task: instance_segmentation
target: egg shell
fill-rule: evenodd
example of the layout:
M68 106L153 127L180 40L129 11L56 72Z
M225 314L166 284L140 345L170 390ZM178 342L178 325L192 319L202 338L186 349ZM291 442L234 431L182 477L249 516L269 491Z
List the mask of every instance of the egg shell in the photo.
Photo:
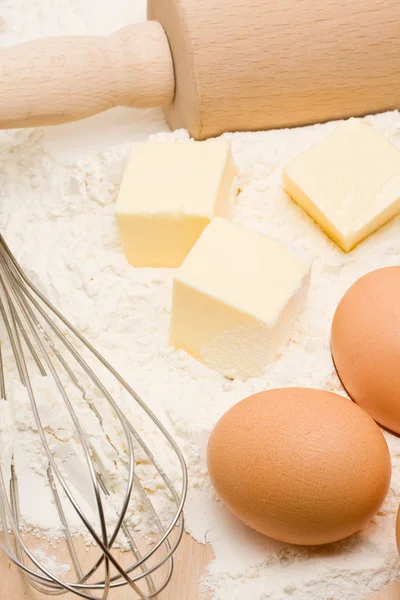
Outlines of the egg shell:
M396 526L396 537L397 547L399 555L400 555L400 507L399 507L397 515Z
M400 267L389 267L370 272L351 286L340 302L335 313L332 325L331 338L332 355L339 376L350 397L382 425L391 430L400 433Z
M391 473L390 454L383 434L371 417L348 399L329 392L304 388L283 388L260 393L243 400L227 412L217 424L210 437L207 454L209 474L216 491L226 506L248 526L274 539L293 544L314 545L330 543L347 537L361 529L376 513L382 504L389 488Z

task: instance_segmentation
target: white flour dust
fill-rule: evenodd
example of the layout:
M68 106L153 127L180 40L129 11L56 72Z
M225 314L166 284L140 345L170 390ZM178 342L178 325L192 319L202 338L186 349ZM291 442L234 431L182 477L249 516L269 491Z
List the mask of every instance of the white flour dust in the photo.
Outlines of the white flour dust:
M249 394L268 388L290 385L311 386L343 393L332 364L329 348L330 322L338 301L351 282L372 269L400 263L400 218L394 220L345 256L285 194L281 184L282 168L286 162L334 128L334 123L310 128L223 136L231 141L240 187L235 220L309 254L314 259L311 286L306 308L296 324L289 346L263 377L246 381L229 381L183 353L167 348L173 271L165 269L134 269L126 265L119 243L114 217L114 204L130 143L66 163L45 153L43 131L0 132L0 229L28 274L41 289L104 354L167 425L185 453L189 468L190 488L186 514L188 531L201 543L211 543L216 555L202 583L215 600L307 600L360 599L398 578L395 536L395 517L400 489L400 440L386 433L394 464L391 491L381 511L362 532L341 543L318 549L300 548L273 542L245 528L225 511L215 497L206 473L204 456L208 436L216 421L229 407ZM43 35L59 33L106 32L142 17L144 1L122 0L97 2L95 11L91 0L25 2L2 3L5 31L0 38L4 44ZM50 511L38 510L39 494L33 502L22 502L22 522L26 528L42 529L50 536L56 534ZM394 112L367 119L400 147L400 114ZM19 467L25 476L43 480L39 489L46 489L40 456L27 451ZM153 490L161 511L167 515L171 507L163 491L154 484ZM154 446L157 456L165 450L141 422L138 427ZM159 134L156 139L188 139L185 132ZM129 415L130 408L115 388L115 395ZM138 476L152 486L145 466ZM26 427L27 419L21 414L17 429ZM49 415L49 431L60 428ZM140 528L140 506L132 514ZM118 476L110 485L118 486ZM112 417L107 426L112 431Z

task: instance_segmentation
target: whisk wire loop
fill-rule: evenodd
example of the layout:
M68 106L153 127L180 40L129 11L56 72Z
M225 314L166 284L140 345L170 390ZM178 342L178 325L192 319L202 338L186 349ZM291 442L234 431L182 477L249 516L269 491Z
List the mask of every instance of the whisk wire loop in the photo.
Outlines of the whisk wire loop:
M173 556L183 536L183 508L187 491L187 473L184 458L176 443L161 422L130 386L108 362L58 310L26 276L8 247L4 239L0 234L0 316L4 326L6 338L0 345L0 401L9 402L6 361L2 347L7 339L19 377L28 397L34 423L48 463L47 477L64 535L72 572L76 575L66 580L47 567L29 546L20 530L20 517L18 483L18 467L12 455L9 474L0 463L0 515L3 537L0 547L10 560L20 567L31 585L44 594L56 596L70 591L81 597L93 600L107 600L112 589L128 585L141 600L149 600L156 597L169 583L173 570ZM95 505L95 514L89 517L81 506L71 485L62 473L48 441L30 372L33 364L39 376L48 378L61 399L73 426L75 440L89 480L90 493ZM118 456L125 471L123 495L118 496L118 507L96 460L96 454L80 420L64 381L70 381L96 419L100 430L105 433L102 414L82 380L83 376L112 410L123 434L124 452ZM171 480L138 431L122 411L112 395L83 355L82 350L86 351L129 396L162 437L172 452L181 475L180 492L176 490ZM144 455L167 491L175 508L172 516L166 525L159 517L151 498L135 470L136 451ZM100 550L100 555L86 571L82 567L66 511L66 506L76 514L86 530L90 540ZM134 492L139 499L158 536L144 552L140 551L131 526L130 513ZM122 537L134 560L129 566L123 566L116 554L116 542ZM111 532L107 524L107 509L111 503L116 517ZM153 576L167 564L167 571L160 583L156 586ZM70 363L72 359L82 375L78 376ZM95 577L101 567L104 572L99 579ZM106 436L106 442L117 452L110 439ZM142 589L141 582L146 582L147 592Z

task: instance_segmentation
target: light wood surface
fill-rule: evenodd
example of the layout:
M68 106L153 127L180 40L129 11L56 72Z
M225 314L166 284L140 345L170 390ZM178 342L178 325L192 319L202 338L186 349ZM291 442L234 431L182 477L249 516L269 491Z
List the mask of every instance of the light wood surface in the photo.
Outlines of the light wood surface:
M204 546L196 543L189 536L185 536L175 556L175 569L172 582L160 596L160 600L209 600L208 594L203 594L200 590L199 580L213 556L210 546ZM42 600L46 597L32 589L25 580L19 569L10 564L6 558L0 555L0 600ZM137 598L135 594L125 587L120 590L109 595L110 600L125 600ZM82 546L80 554L83 566L92 564L89 553ZM78 597L72 594L61 596L67 600L72 600ZM49 553L54 555L54 550L49 549Z
M200 580L213 556L211 546L200 545L186 534L175 556L175 569L172 581L166 590L159 596L160 600L211 600L211 594L201 591ZM5 557L0 554L0 600L44 600L45 596L38 593L29 586L18 569L9 563ZM400 583L381 591L365 597L365 600L400 600ZM121 591L110 593L110 600L127 600L136 596L124 587ZM90 555L82 548L82 565L89 564ZM67 593L63 598L70 600L77 597ZM341 598L334 598L331 600L344 600ZM242 600L252 600L250 597ZM51 549L50 554L55 553Z
M156 23L133 26L108 38L81 37L41 40L0 51L0 128L52 124L82 118L119 104L127 106L164 106L171 127L186 127L194 137L201 139L227 131L252 130L295 125L388 110L400 106L400 53L397 48L400 31L400 2L396 0L338 0L331 2L316 0L280 0L276 3L259 0L148 0L148 16L164 25L166 35Z
M26 43L0 51L0 128L52 125L84 118L116 106L141 107L163 106L171 103L174 95L174 77L172 60L167 38L159 22L147 22L126 27L110 37L92 36L76 36L44 39Z
M380 592L378 592L369 597L368 596L368 600L400 600L400 586L399 584L395 584Z

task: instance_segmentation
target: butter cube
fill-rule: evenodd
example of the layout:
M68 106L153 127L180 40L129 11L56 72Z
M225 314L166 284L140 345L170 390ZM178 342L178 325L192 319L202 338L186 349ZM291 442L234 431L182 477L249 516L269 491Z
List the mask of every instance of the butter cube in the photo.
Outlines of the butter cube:
M400 151L386 138L363 121L356 119L351 119L339 126L321 142L310 148L289 164L284 171L284 187L288 193L345 252L349 252L360 242L400 212Z
M174 277L170 342L175 348L184 350L227 377L244 379L262 374L270 362L276 358L290 338L293 324L303 306L309 288L310 268L307 262L276 242L238 224L220 218L212 220Z
M202 142L176 143L147 142L134 144L124 175L116 205L116 216L124 251L129 263L139 267L179 267L197 240L203 230L214 216L229 217L235 177L235 171L230 146L227 142Z

